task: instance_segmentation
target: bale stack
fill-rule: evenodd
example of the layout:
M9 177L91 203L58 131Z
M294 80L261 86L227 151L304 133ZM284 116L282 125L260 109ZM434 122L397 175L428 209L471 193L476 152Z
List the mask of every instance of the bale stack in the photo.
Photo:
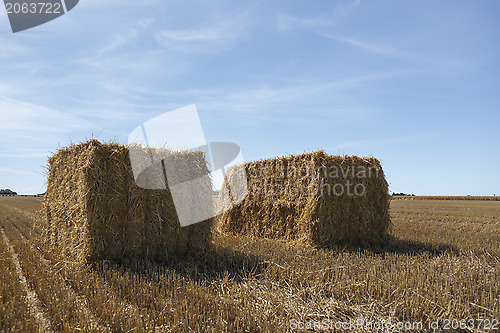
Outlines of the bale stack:
M47 219L46 236L52 249L69 261L78 262L88 262L104 259L120 260L124 258L143 258L162 260L169 254L205 249L210 243L212 220L208 220L185 227L180 226L172 198L168 189L146 189L136 186L129 157L129 147L115 143L102 144L95 139L87 142L61 149L49 160L49 170L48 185L44 203L44 209ZM208 173L205 160L201 152L173 152L164 150L171 160L189 160L192 170L183 170L183 174L189 173L202 176Z
M314 246L327 246L333 244L375 244L385 240L390 228L388 185L386 181L379 161L374 158L362 158L354 156L332 156L320 151L299 155L251 162L245 164L248 195L240 204L220 215L218 225L219 231L260 237L293 241ZM241 173L236 174L229 169L226 176L229 180L233 177L241 177ZM222 187L220 198L228 198L227 187ZM230 208L230 203L226 199L225 205Z

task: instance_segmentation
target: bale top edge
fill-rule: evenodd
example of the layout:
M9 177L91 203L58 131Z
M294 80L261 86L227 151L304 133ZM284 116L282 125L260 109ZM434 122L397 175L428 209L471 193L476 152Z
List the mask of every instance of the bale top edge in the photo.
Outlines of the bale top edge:
M76 143L72 143L67 146L60 148L49 158L49 162L55 158L64 154L72 154L80 150L85 150L95 148L106 148L117 149L121 150L124 149L128 149L132 147L136 147L147 148L147 147L140 144L123 144L116 141L102 142L96 139L92 139L87 141ZM178 154L187 154L194 153L184 149L173 149L166 147L150 147L153 149L172 152Z
M246 165L254 164L269 163L286 160L296 160L312 158L317 159L332 159L353 160L367 162L372 162L376 161L380 164L380 160L372 156L368 157L362 157L355 155L350 155L346 154L342 155L327 154L323 149L311 152L307 152L299 154L291 154L279 156L268 158L264 158L252 161L246 162Z

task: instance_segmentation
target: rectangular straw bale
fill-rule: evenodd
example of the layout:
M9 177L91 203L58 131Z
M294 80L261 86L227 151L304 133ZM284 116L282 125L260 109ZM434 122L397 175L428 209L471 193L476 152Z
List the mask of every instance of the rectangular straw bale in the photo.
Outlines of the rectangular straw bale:
M47 218L46 231L47 239L53 251L74 262L88 262L104 259L120 260L124 258L144 258L160 260L165 259L167 253L183 253L194 250L203 250L210 246L213 220L208 220L181 228L169 189L145 189L136 185L131 166L128 147L115 143L104 144L94 140L61 149L49 159L49 170L48 185L44 203L44 210ZM208 173L205 160L201 152L177 152L167 151L174 164L177 159L188 160L193 166L192 174L201 176Z
M268 238L286 240L317 246L323 246L333 244L374 244L384 241L390 231L389 203L388 186L379 161L374 158L362 158L354 156L334 156L319 152L251 162L245 164L248 195L241 203L220 215L218 221L219 231ZM229 208L228 195L228 187L223 186L219 198L226 201L224 205ZM229 169L226 175L228 183L233 183L238 174Z

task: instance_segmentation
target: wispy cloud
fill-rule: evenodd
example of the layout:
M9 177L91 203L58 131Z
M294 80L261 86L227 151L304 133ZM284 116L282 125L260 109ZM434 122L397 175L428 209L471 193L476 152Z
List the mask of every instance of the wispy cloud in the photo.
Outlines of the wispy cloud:
M389 56L393 55L393 49L388 46L367 42L351 37L346 36L345 33L335 33L336 29L331 29L340 24L342 20L349 17L357 8L362 3L358 0L347 2L337 4L330 12L324 13L314 17L300 17L287 14L282 14L277 17L277 29L284 32L297 28L307 30L329 39L344 43L372 52Z
M37 172L31 171L26 171L12 168L4 167L0 167L0 174L9 174L28 175L35 175L36 173Z
M128 44L139 38L144 38L144 35L148 33L147 28L156 20L151 18L152 19L144 19L137 22L125 32L112 34L107 43L95 52L93 52L91 56L78 58L76 61L78 63L95 66L96 67L102 68L114 64L108 60L111 59L116 59L116 54L120 52L120 50L126 48Z
M378 138L374 138L359 140L347 141L333 147L331 147L332 151L347 149L351 149L356 148L366 150L373 150L376 148L391 146L397 144L412 142L426 141L430 138L436 136L436 133L429 131L423 133L398 136L384 137Z
M276 26L278 30L285 32L297 27L305 29L311 29L320 27L329 26L332 24L332 20L329 16L324 14L318 17L308 18L299 18L299 17L287 14L280 14L277 18Z
M19 55L26 54L28 51L30 49L17 43L14 43L10 40L6 38L0 38L0 59L4 58L11 58ZM2 10L0 5L0 7L0 13Z
M0 126L0 132L9 137L22 137L26 135L34 136L38 136L42 133L46 134L53 133L64 133L73 130L93 126L90 122L83 118L72 114L59 111L46 107L10 98L4 96L0 96L0 112L2 119Z
M126 45L129 41L136 37L138 34L136 29L129 29L128 33L122 34L114 34L113 38L109 44L105 46L101 53L101 54L112 51L119 47Z
M393 47L362 41L351 37L339 36L334 35L326 32L321 31L317 31L318 34L322 36L333 40L351 45L362 49L371 52L383 55L392 57L396 55L396 53Z
M13 158L17 159L21 158L23 159L42 158L46 158L48 155L48 151L44 150L40 150L20 149L11 149L13 150L8 150L5 152L1 152L0 150L0 158Z
M157 42L165 47L182 51L188 53L217 53L223 50L237 40L247 26L248 11L245 11L237 15L229 15L224 17L214 18L204 24L192 28L164 30L158 32L154 35Z
M314 101L318 101L323 111L316 109L315 113L322 112L328 113L328 117L334 117L338 115L338 119L351 119L358 120L367 118L375 109L366 107L362 105L340 106L342 99L348 94L352 94L360 88L402 74L398 72L383 72L349 77L328 81L321 80L274 86L270 85L260 85L249 89L239 88L196 90L161 92L154 93L163 96L177 96L179 100L185 100L185 103L196 103L202 112L206 111L221 119L230 118L246 126L253 126L264 123L270 119L282 119L283 114L287 114L287 120L293 122L293 118L301 118L304 114L306 119L319 119L296 111L298 108L314 105ZM324 94L329 96L328 103L324 103Z
M339 21L348 16L359 6L361 0L353 0L355 1L340 2L330 11L315 17L300 17L284 13L277 15L276 26L279 31L288 31L295 28L308 29L315 29L335 25L339 23Z
M441 50L428 46L434 44L432 32L426 30L425 39L420 38L422 31L418 30L413 32L406 27L408 34L403 35L381 30L376 32L353 29L352 23L363 18L355 18L353 14L361 4L359 0L348 3L342 3L336 6L328 13L310 17L301 17L284 14L278 16L276 22L277 29L285 33L296 29L302 29L321 36L333 41L344 44L363 51L419 66L423 70L427 69L432 73L450 74L459 73L467 69L467 65L460 53L447 52L445 47Z

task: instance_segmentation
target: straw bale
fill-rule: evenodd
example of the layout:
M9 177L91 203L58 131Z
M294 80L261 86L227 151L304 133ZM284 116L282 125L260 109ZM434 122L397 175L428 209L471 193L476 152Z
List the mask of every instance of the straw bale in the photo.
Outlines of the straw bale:
M219 196L227 210L218 217L218 230L227 233L236 233L258 237L286 240L314 246L326 246L334 244L376 244L386 240L391 228L389 213L389 203L388 186L379 161L374 158L362 158L354 156L333 156L320 151L312 153L250 162L245 165L248 195L242 202L231 209L230 201L228 197L228 187L223 186ZM230 168L226 175L228 181L233 184L239 183L233 177L241 177L242 173L233 172Z
M44 209L47 220L45 234L52 249L71 262L88 262L104 259L120 260L124 258L144 258L162 260L169 254L206 249L210 245L213 220L208 220L181 228L169 189L147 189L139 187L134 179L129 156L130 147L114 143L104 144L94 140L61 149L49 159L49 170L48 185L44 203ZM160 152L168 157L173 167L183 165L183 175L188 174L192 177L202 176L208 173L205 160L201 152L174 152L164 149ZM139 177L148 177L150 182L159 177L163 178L163 171L160 175L144 171ZM186 172L186 159L194 167ZM172 177L167 181L178 182L183 180Z

